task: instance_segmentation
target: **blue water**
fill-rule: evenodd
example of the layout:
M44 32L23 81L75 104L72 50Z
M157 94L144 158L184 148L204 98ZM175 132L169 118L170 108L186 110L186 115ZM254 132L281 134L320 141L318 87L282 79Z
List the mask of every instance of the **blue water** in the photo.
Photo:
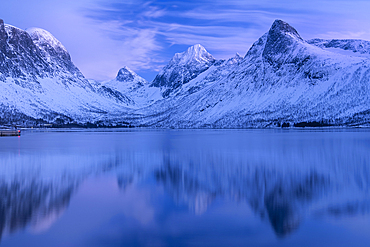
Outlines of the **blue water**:
M368 246L370 241L370 129L326 129L280 130L150 130L24 131L21 137L0 137L0 224L1 246L336 246Z

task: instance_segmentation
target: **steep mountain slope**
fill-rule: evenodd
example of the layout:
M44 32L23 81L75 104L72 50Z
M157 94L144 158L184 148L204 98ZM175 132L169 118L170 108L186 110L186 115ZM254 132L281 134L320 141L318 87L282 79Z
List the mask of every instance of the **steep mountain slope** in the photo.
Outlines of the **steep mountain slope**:
M69 72L74 75L80 78L84 78L82 74L78 69L72 62L69 54L65 47L50 33L45 30L38 28L31 28L26 30L30 36L34 44L38 47L42 57L46 59L46 62L50 65L52 64L56 71L61 72L59 71Z
M116 94L103 94L95 89L72 62L69 54L62 44L47 31L36 28L29 29L28 32L9 25L0 20L0 88L1 92L0 99L0 124L16 124L30 126L49 122L57 124L80 123L103 121L111 115L122 114L122 111L127 112L125 105Z
M370 59L366 56L351 56L338 53L304 41L293 27L282 21L276 20L269 31L254 43L242 61L239 60L235 63L217 63L183 86L176 95L166 100L160 101L148 108L144 109L144 115L150 115L144 120L136 124L151 125L162 127L200 127L233 128L279 126L283 124L310 125L335 124L368 124L370 119ZM340 49L345 49L345 46L336 46Z
M152 83L152 86L161 88L161 90L163 97L168 97L170 93L181 87L182 85L187 83L191 80L195 78L200 74L208 69L216 61L211 54L208 53L203 46L198 44L188 48L186 52L180 53L176 53L169 63L162 70L155 78Z

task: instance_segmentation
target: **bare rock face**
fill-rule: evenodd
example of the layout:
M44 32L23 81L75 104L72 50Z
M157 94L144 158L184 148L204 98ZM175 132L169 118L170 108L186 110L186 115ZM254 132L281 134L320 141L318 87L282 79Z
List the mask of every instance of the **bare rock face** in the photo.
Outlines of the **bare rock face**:
M287 23L280 20L276 20L272 25L268 33L264 50L262 55L266 62L272 64L279 65L287 61L287 56L294 48L299 42L304 42L296 30Z
M6 42L7 36L5 29L4 22L1 18L0 21L0 45L2 53L4 51L3 47L4 47Z
M62 77L67 79L72 82L79 83L83 85L88 86L85 82L78 82L78 80L85 80L82 74L72 62L68 51L63 47L61 43L45 30L33 28L28 32L9 25L4 25L3 21L0 21L0 44L1 48L0 59L0 71L3 77L9 77L17 80L19 84L26 87L37 83L37 78L41 78Z
M0 71L4 77L21 78L25 78L29 76L41 76L52 71L51 67L44 61L42 59L39 51L33 42L31 38L28 33L24 31L11 26L4 25L4 21L0 20Z

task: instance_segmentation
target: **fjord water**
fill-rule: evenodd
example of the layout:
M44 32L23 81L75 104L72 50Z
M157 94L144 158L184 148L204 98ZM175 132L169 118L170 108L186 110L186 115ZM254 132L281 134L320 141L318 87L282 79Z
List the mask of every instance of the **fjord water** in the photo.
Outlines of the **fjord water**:
M0 222L1 246L368 246L370 239L370 130L356 129L319 129L289 130L272 129L268 130L151 130L25 131L21 137L0 137Z

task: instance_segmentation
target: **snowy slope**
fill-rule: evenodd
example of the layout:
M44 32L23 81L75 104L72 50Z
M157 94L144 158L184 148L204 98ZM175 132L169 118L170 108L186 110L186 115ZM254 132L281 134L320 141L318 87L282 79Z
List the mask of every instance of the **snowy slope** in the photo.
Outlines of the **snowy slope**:
M37 28L33 28L26 31L5 24L0 19L0 88L1 92L0 99L0 107L1 111L0 120L3 124L35 125L49 122L59 124L97 122L101 121L105 122L112 116L121 115L127 111L121 95L107 95L95 89L72 62L69 54L62 44L47 31Z
M123 92L134 90L138 88L143 86L148 83L146 80L139 76L134 72L127 67L126 66L122 68L119 71L115 80L109 81L104 83L105 86L111 87Z
M79 70L73 64L67 51L61 43L45 30L33 28L27 32L0 22L0 88L3 93L0 96L1 123L14 123L33 125L46 122L63 124L68 123L97 123L101 125L123 125L169 128L239 128L252 127L322 125L370 125L370 42L359 40L327 40L317 39L305 41L293 27L282 21L276 20L268 32L255 42L244 57L238 55L227 60L217 60L200 45L195 45L181 53L177 53L152 82L148 82L126 67L122 68L115 79L105 82L98 82L86 80Z
M113 80L107 81L101 83L100 89L110 89L115 90L124 95L130 100L129 106L134 109L138 109L149 105L162 98L161 94L159 89L154 87L150 87L148 82L143 78L138 75L126 66L119 70L117 77Z
M312 44L321 48L331 51L350 56L366 56L370 57L370 43L369 41L359 40L353 40L349 39L343 40L334 39L330 40L318 39L311 39L313 40L308 40L307 43Z
M181 87L182 85L187 83L191 80L195 78L201 73L205 71L216 61L211 54L209 54L203 46L198 44L188 48L186 52L180 53L176 53L169 63L162 70L155 78L152 83L151 86L160 88L162 93L163 97L168 97L170 93Z
M300 125L304 122L315 124L368 124L370 119L370 61L367 56L350 56L329 50L318 45L313 45L303 40L295 29L285 22L278 20L273 23L270 30L257 41L253 45L244 58L235 63L217 63L191 80L181 88L180 92L168 99L160 101L148 108L143 109L144 115L148 115L145 121L141 120L136 124L163 127L187 128L198 127L234 128L279 126L285 123Z

